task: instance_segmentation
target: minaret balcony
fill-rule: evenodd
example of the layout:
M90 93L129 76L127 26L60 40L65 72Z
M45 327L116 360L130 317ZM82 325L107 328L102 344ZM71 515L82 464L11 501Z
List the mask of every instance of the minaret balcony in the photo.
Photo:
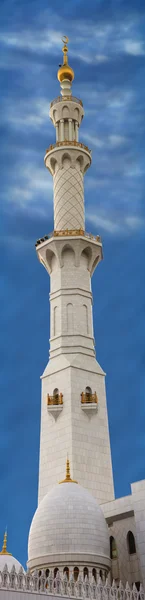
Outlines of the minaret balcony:
M55 230L47 235L37 240L35 246L36 247L42 244L48 240L54 237L65 237L78 236L82 236L89 239L90 240L97 242L101 245L102 245L101 237L100 235L96 235L96 236L90 233L85 232L83 229L74 229L68 230L70 229L66 229L64 230Z
M47 150L46 148L46 153L44 159L45 160L48 154L49 153L53 150L55 150L60 147L65 146L70 146L74 148L78 148L86 151L90 156L91 158L91 151L87 146L82 143L75 140L68 140L64 139L66 140L56 142L55 144L51 144Z
M78 267L80 264L82 252L85 252L87 263L87 268L91 276L99 262L103 259L102 246L101 239L99 235L95 236L86 232L82 229L66 229L64 230L60 229L52 232L52 233L41 238L35 244L38 257L40 261L45 267L49 274L51 274L53 265L52 260L55 256L59 269L64 266L63 257L63 251L66 245L66 240L69 241L69 245L74 253L75 266Z
M87 411L94 410L98 410L98 398L96 392L96 390L93 394L92 391L87 391L87 388L86 391L81 393L81 406L83 410L89 410Z
M60 96L59 96L52 101L50 105L50 108L56 104L60 102L69 101L77 103L81 105L82 107L83 105L83 104L81 100L76 97L72 96L73 95L67 96L67 95L62 97Z
M69 95L65 94L67 95L61 97L59 96L51 102L49 115L52 122L56 128L56 124L59 124L61 118L62 119L68 119L70 118L75 120L79 123L78 124L79 127L81 123L84 116L84 113L83 104L81 100L73 96Z
M92 158L91 157L91 150L84 144L75 140L62 139L61 141L57 141L55 144L51 144L47 149L44 157L44 161L45 165L48 169L52 176L56 176L56 164L58 169L62 171L66 156L66 151L70 164L70 168L76 168L76 166L79 166L79 172L84 175L90 166Z
M63 394L61 393L54 393L51 397L48 393L47 396L47 407L48 413L50 412L55 417L57 417L60 412L62 411L63 407Z

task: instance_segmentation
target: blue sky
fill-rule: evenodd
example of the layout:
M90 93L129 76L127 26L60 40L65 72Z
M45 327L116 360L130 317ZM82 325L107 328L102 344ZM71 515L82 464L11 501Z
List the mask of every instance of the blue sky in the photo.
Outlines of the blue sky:
M48 359L49 335L49 277L37 260L34 246L36 239L53 230L53 193L51 176L44 167L43 158L46 147L55 141L55 132L48 116L50 101L59 94L59 84L56 78L57 66L61 61L61 38L64 34L70 37L69 61L75 71L73 93L84 101L85 116L80 132L80 139L92 149L93 163L85 178L86 231L102 235L105 260L100 264L93 277L94 319L97 359L106 372L107 399L116 497L128 494L130 482L145 478L145 411L144 338L145 288L144 281L145 217L144 194L145 187L144 164L145 134L144 108L145 104L145 0L90 0L88 4L82 0L29 1L3 0L1 4L0 46L1 158L0 242L1 246L1 302L0 321L1 341L0 360L1 370L0 467L1 481L0 504L0 537L2 541L4 528L8 526L9 550L25 565L27 557L27 540L30 523L37 504L40 412L40 377Z

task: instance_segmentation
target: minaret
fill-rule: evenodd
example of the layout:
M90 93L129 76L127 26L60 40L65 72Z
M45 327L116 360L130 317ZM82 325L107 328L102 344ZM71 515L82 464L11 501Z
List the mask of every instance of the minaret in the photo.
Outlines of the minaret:
M101 503L113 499L114 495L106 400L104 373L95 358L92 307L91 277L96 267L102 258L102 245L100 237L85 233L84 192L84 175L91 163L91 150L79 141L79 129L84 113L82 101L72 95L71 85L74 78L74 72L68 64L68 38L64 37L63 64L59 69L57 74L61 87L61 95L51 102L50 117L56 131L56 142L47 149L44 160L47 168L53 176L54 194L54 230L52 234L45 236L36 242L36 249L39 259L50 275L50 358L42 377L41 433L40 439L39 490L39 502L55 483L63 478L65 458L67 453L71 461L72 477L89 490Z

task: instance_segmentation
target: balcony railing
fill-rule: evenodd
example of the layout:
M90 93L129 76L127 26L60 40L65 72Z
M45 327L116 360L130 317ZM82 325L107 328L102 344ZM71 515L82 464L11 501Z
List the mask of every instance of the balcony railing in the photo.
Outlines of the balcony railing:
M50 108L54 105L60 102L65 101L70 101L80 104L83 108L83 104L81 100L76 97L72 96L62 96L64 97L59 96L53 100L50 105Z
M82 392L81 395L81 403L84 404L88 404L93 403L98 404L98 400L96 392L94 394L92 393L87 393Z
M53 237L78 236L83 236L91 240L96 241L100 243L103 243L101 242L101 238L99 235L95 236L90 233L85 232L83 229L75 229L71 230L67 229L65 230L55 230L49 234L44 236L44 237L37 240L35 245L36 247L47 240Z
M47 394L47 406L55 406L62 405L63 403L63 394L61 393L53 396L49 396L51 395Z
M46 155L54 149L60 147L65 146L69 146L78 147L85 150L91 155L91 151L87 146L82 143L78 142L75 140L72 141L66 140L62 141L60 141L55 143L55 144L50 145L48 149L46 149L46 151L45 155Z

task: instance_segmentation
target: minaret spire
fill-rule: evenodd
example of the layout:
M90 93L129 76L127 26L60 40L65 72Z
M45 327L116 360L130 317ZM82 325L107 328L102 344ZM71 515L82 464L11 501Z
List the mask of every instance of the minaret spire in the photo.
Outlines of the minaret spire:
M62 39L62 40L64 43L64 45L62 49L63 53L63 65L68 65L68 49L67 45L69 41L69 38L66 36L65 35Z
M71 86L72 82L74 79L74 72L72 68L68 65L68 48L67 46L69 39L66 35L62 39L64 45L62 49L63 55L63 64L59 69L57 75L59 82L60 80L61 86L61 94L62 96L67 95L71 95Z

